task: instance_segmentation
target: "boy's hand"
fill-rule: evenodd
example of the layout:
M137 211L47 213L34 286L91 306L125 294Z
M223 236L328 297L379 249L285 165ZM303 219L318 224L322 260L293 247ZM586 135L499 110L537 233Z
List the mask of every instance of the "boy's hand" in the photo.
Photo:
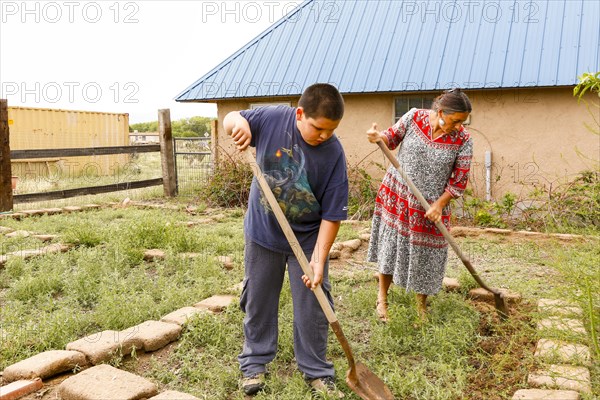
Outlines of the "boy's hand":
M232 128L231 136L238 150L242 151L246 149L249 145L252 137L249 126L248 126L247 122L244 124L237 124Z
M231 136L238 150L243 151L249 146L252 136L248 121L237 111L232 111L226 115L223 121L225 132Z
M302 279L307 288L314 290L317 286L321 284L323 279L323 264L319 263L315 263L314 261L310 261L310 266L313 272L313 281L311 281L307 275L302 275Z

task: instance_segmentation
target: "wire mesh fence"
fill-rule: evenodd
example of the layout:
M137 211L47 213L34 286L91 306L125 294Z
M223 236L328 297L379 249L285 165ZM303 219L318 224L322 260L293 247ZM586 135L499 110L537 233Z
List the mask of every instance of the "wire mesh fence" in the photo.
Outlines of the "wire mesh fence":
M210 137L194 137L192 138L174 138L175 168L176 166L177 185L179 196L193 196L197 195L199 187L205 183L210 177L213 171L214 163L211 147Z

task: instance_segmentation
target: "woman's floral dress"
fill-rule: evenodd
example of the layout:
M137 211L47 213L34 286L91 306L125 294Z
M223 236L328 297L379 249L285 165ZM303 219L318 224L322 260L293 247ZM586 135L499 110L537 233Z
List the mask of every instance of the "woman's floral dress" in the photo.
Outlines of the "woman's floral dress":
M393 276L393 283L409 291L429 295L435 294L441 289L448 253L446 240L433 223L424 217L425 211L395 168L391 166L384 177L377 196L372 226L372 230L367 259L378 264L381 273ZM472 157L472 139L464 127L439 137L433 140L429 120L429 110L421 109L411 109L393 126L383 133L387 135L389 146L392 150L402 144L397 156L401 167L430 204L437 200L445 191L451 194L454 199L460 197L466 188ZM450 206L443 209L442 222L449 228Z

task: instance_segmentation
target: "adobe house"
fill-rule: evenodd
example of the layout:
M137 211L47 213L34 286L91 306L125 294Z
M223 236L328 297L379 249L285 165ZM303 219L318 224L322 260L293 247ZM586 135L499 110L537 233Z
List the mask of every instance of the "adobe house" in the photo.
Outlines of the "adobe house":
M383 175L380 169L368 166L370 161L387 164L378 148L366 140L365 133L374 121L382 131L412 107L428 107L434 97L450 87L462 87L472 99L473 109L468 128L474 139L475 148L470 185L479 198L498 199L509 190L524 198L536 187L546 191L599 164L600 138L585 127L597 125L585 102L578 103L572 92L581 73L600 71L600 3L593 0L555 1L551 0L482 2L440 1L423 2L392 0L365 1L351 0L322 1L308 0L200 78L177 96L176 101L217 103L218 127L215 140L228 151L234 152L231 140L224 135L222 121L227 112L270 104L287 104L295 107L304 88L315 82L328 82L336 85L345 98L346 112L337 132L345 149L350 167L359 163L377 178Z

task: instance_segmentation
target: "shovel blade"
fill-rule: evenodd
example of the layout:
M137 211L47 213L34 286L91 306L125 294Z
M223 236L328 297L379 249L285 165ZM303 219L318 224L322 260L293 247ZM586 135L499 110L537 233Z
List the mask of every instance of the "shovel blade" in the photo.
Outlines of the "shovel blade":
M349 387L364 400L393 400L394 396L384 382L372 372L362 363L359 362L355 364L355 368L348 371L346 381Z

